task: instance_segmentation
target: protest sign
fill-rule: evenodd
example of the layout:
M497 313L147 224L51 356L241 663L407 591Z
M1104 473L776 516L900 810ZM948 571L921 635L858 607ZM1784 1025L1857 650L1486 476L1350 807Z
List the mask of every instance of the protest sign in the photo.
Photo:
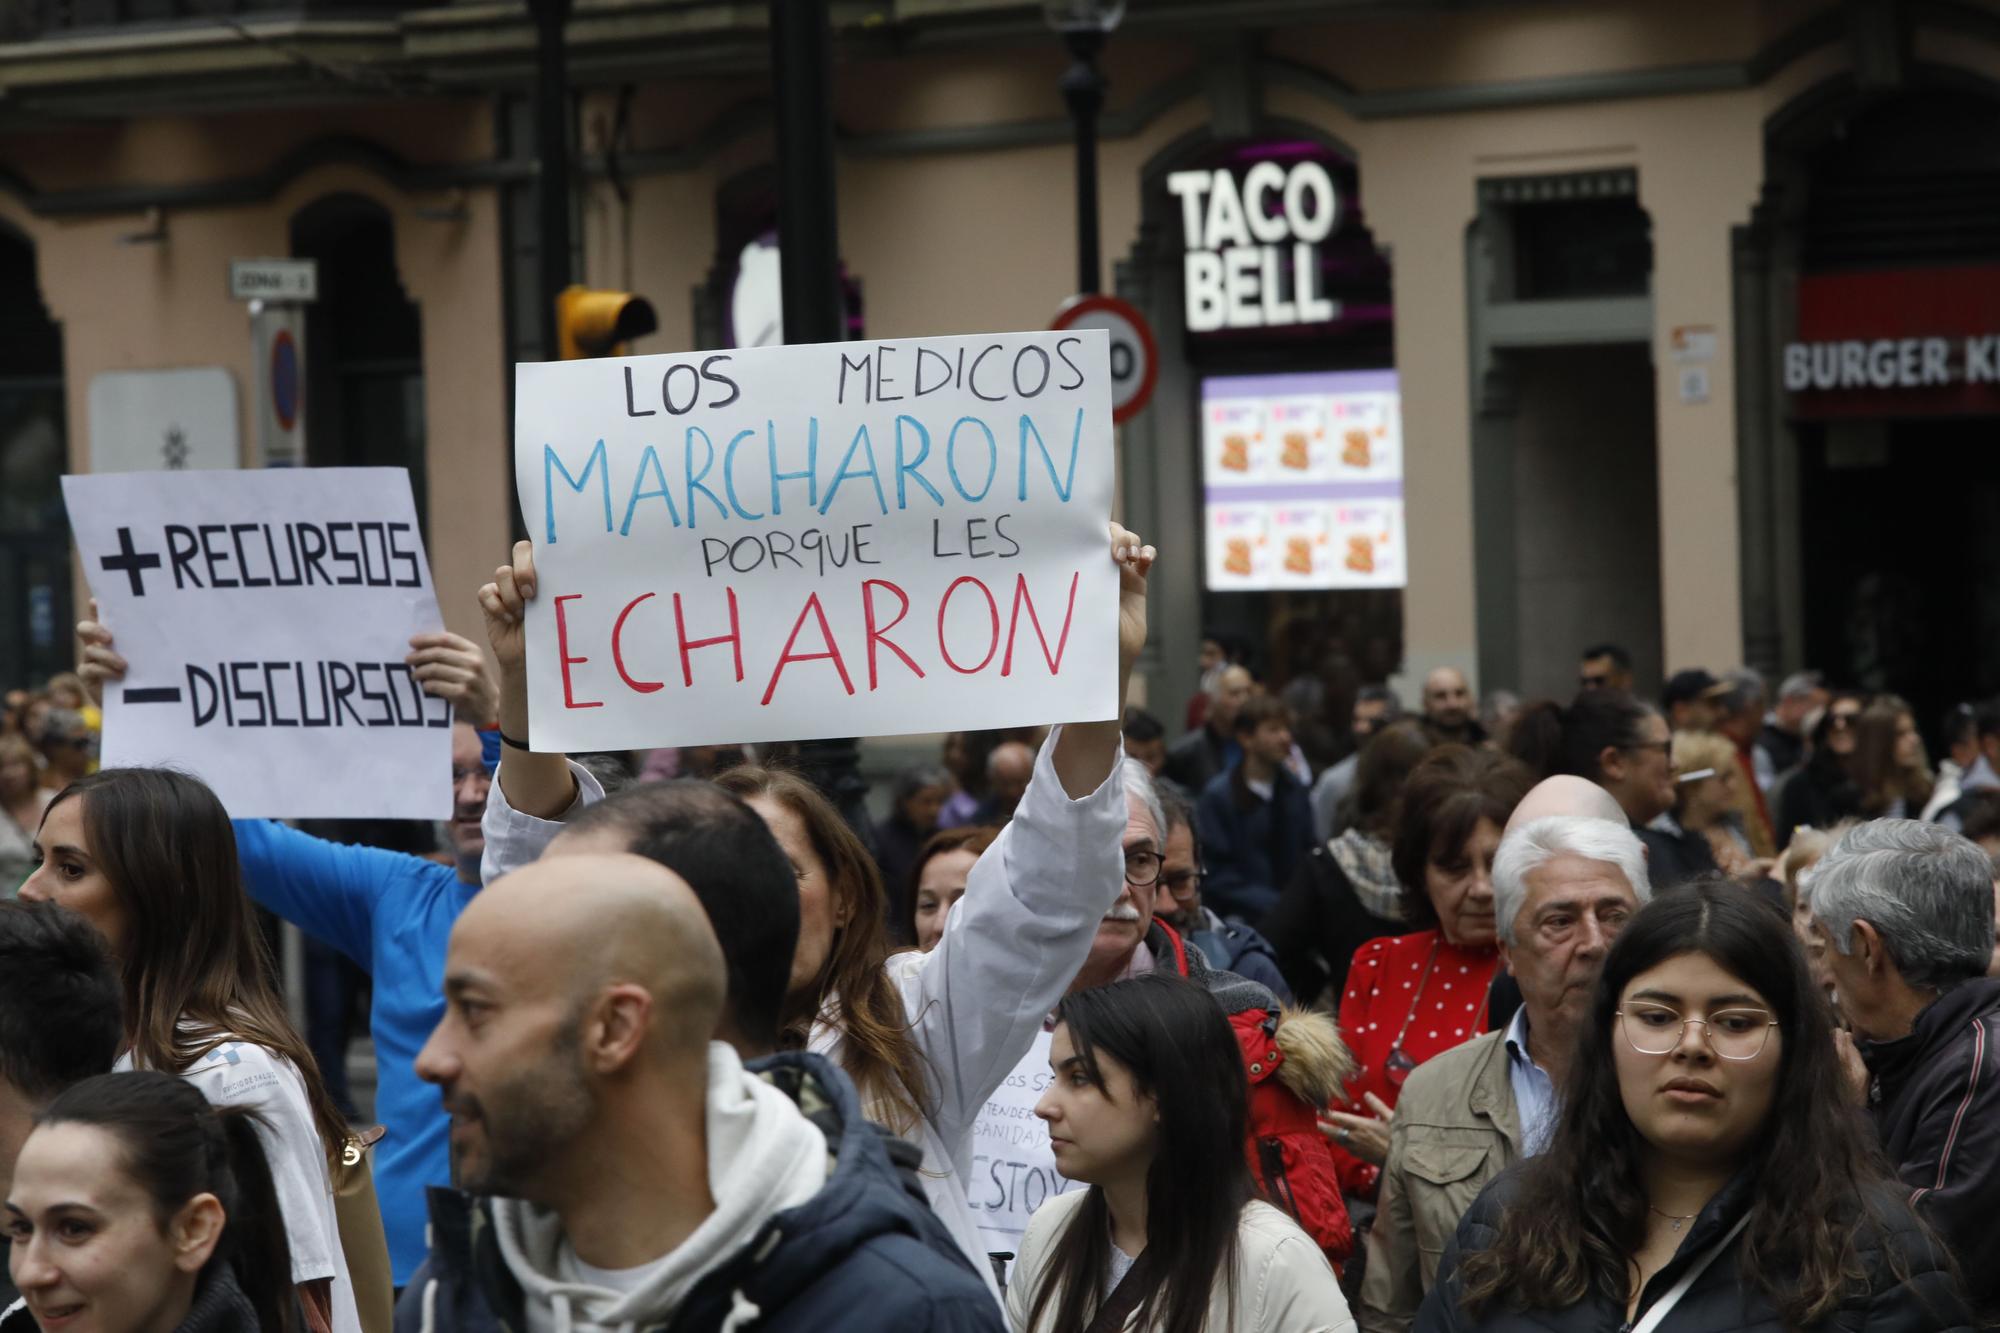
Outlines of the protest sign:
M1104 332L1094 330L822 345L517 366L515 472L540 583L526 620L531 744L541 750L604 749L908 733L1117 717L1117 571L1107 552L1113 471L1109 356Z
M64 496L78 549L103 621L131 668L125 680L105 691L103 765L172 765L203 778L235 817L446 818L451 810L450 707L422 690L404 663L410 635L442 628L405 469L344 469L130 473L63 477Z
M1043 1029L1025 1057L987 1101L974 1127L972 1171L966 1183L968 1203L989 1252L1019 1254L1021 1239L1034 1212L1051 1197L1081 1186L1059 1174L1047 1124L1036 1115L1034 1109L1054 1079L1049 1062L1052 1034Z

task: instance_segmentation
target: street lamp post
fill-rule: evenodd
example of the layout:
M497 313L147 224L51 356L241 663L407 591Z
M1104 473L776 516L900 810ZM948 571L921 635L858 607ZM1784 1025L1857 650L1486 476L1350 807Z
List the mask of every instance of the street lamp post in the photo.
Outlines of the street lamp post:
M1095 294L1101 290L1101 264L1099 244L1097 160L1097 122L1104 102L1107 83L1096 63L1108 36L1124 16L1125 0L1045 0L1044 7L1048 24L1061 35L1074 60L1059 84L1075 124L1078 251L1078 294Z
M783 339L788 345L842 340L845 321L837 232L831 21L828 0L769 0L771 61L776 106L777 154L780 177L778 200ZM857 737L799 741L795 760L811 781L829 798L866 846L873 850L873 836L865 802L868 784L859 772L860 757Z

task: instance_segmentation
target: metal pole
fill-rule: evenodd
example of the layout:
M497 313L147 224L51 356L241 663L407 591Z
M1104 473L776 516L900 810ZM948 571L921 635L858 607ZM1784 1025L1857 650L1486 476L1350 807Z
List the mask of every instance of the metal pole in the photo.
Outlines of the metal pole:
M831 34L828 0L771 0L770 13L773 76L777 101L777 142L780 177L778 200L784 335L788 345L843 340L845 316L839 271L831 81Z
M771 0L769 8L779 176L778 207L784 343L840 342L845 336L845 307L839 267L832 104L831 35L828 0ZM799 742L795 760L867 846L873 848L872 828L866 805L867 781L860 775L858 741L852 737Z
M1061 88L1075 124L1078 257L1078 293L1095 294L1101 290L1101 268L1099 243L1097 149L1097 122L1104 102L1107 83L1095 63L1106 37L1101 31L1084 30L1067 32L1064 37L1075 60L1061 81Z
M571 281L570 117L564 29L571 10L571 0L530 0L537 31L535 100L536 128L539 308L542 355L550 361L558 356L556 305L558 295Z

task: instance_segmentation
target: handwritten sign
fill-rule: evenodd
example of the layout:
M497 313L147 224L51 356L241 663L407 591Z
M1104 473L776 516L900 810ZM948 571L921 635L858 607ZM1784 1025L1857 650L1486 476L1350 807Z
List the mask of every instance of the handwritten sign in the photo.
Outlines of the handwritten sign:
M989 1098L975 1125L972 1171L967 1180L968 1203L990 1253L1019 1253L1022 1235L1035 1211L1050 1198L1079 1186L1058 1173L1046 1124L1033 1111L1053 1079L1050 1064L1051 1033L1044 1030L1013 1072Z
M1113 477L1109 355L1103 331L1078 330L518 365L515 469L541 586L526 621L532 745L545 751L727 743L1009 726L1116 717L1116 570L1106 551Z
M344 469L130 473L63 477L65 502L85 572L102 617L131 668L124 682L106 690L102 762L107 766L173 765L202 777L235 817L444 818L451 812L450 706L423 692L404 662L410 635L442 626L405 469Z

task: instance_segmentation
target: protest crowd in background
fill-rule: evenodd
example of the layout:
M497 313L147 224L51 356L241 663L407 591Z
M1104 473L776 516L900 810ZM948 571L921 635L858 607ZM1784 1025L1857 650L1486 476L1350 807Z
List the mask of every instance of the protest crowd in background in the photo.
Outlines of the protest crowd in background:
M78 626L78 672L7 693L0 726L0 1082L0 1182L12 1289L0 1330L937 1330L1089 1331L1974 1329L2000 1315L2000 734L2000 701L1953 709L1934 768L1908 704L1802 674L1679 672L1657 701L1634 694L1632 658L1614 643L1583 646L1573 698L1479 701L1461 670L1438 668L1410 692L1297 670L1281 678L1247 644L1204 641L1199 694L1029 726L952 731L868 804L815 763L815 735L636 750L534 748L563 708L606 735L626 725L592 698L618 680L639 701L665 685L633 674L624 624L654 593L632 595L602 644L617 677L577 646L576 543L521 541L476 591L486 641L421 627L397 670L417 702L398 744L428 747L442 821L240 818L274 777L99 761L107 689L144 699L144 608L128 599ZM993 699L1084 642L1098 699L1132 700L1156 549L1115 523L1075 551L1069 618L1053 636L1021 575ZM798 662L858 690L815 592L768 670L764 704ZM888 574L861 585L869 709L895 707L875 686L880 648L925 675L876 617ZM687 683L692 650L746 649L731 587L729 633L694 643L672 600ZM943 591L935 646L954 672L945 609L969 576ZM274 964L286 922L306 943L287 973ZM1055 514L1072 496L1044 446ZM816 610L823 651L794 651ZM362 1010L370 1060L350 1060Z

